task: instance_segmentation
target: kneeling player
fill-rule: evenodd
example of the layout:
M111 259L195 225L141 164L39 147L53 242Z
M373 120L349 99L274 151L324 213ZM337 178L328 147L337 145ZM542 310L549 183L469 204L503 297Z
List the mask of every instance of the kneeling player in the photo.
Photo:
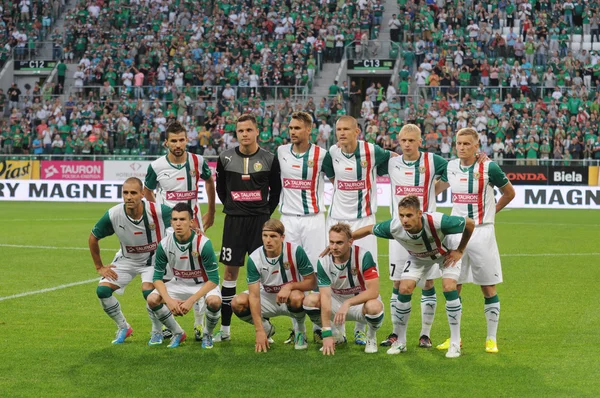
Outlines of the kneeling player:
M249 290L234 297L232 304L233 311L241 320L255 325L256 333L256 352L265 352L269 349L270 337L275 333L275 328L266 318L281 316L287 316L296 320L298 326L295 332L295 350L307 349L305 318L305 314L302 303L306 292L316 288L316 279L312 265L302 247L284 241L284 226L279 220L270 219L263 225L262 236L263 245L253 252L249 257L247 263L247 281Z
M474 229L474 221L469 218L449 216L437 212L431 213L423 213L420 209L420 203L418 197L410 195L404 198L398 204L398 218L362 228L354 232L353 237L357 239L372 234L378 237L396 240L408 251L409 255L402 274L396 309L400 324L400 333L397 340L386 353L391 354L398 354L406 351L406 336L407 326L411 311L411 295L417 283L431 271L432 267L443 266L442 275L442 280L446 305L446 310L451 332L450 347L445 357L451 358L460 357L460 320L462 312L462 308L457 289L457 282L461 269L461 257ZM462 237L456 250L449 250L443 243L445 235L462 233Z
M175 234L170 234L159 243L157 250L154 277L155 290L148 296L148 305L164 325L174 333L168 348L178 347L186 338L186 334L172 315L181 316L187 314L198 300L205 299L202 305L207 307L205 328L202 339L202 348L213 348L213 331L220 318L221 306L221 295L218 287L219 283L218 265L212 244L206 236L196 234L192 228L193 213L191 207L185 203L178 203L172 210L171 223ZM154 333L148 345L157 345L162 343L162 335ZM168 283L162 282L168 265L174 276Z
M100 220L95 225L89 237L89 248L97 271L102 277L98 285L96 292L104 311L114 320L118 328L116 337L111 343L120 345L133 331L123 315L119 302L113 295L113 291L122 292L137 274L141 275L144 300L153 291L152 276L155 250L170 222L171 209L164 205L158 205L142 200L143 184L138 178L132 177L123 182L122 195L125 203L117 205L108 210ZM104 266L100 254L99 240L116 233L119 239L121 247L111 264ZM160 333L162 325L156 318L153 312L148 308L153 332Z
M345 223L337 223L329 229L329 254L319 259L317 265L319 293L313 293L307 296L304 301L304 307L312 321L322 326L323 344L322 350L324 355L334 355L336 342L331 329L331 320L343 329L346 320L369 324L365 348L366 353L377 353L376 331L380 328L384 317L383 304L379 295L379 276L377 266L370 252L358 246L353 245L352 233L349 225Z

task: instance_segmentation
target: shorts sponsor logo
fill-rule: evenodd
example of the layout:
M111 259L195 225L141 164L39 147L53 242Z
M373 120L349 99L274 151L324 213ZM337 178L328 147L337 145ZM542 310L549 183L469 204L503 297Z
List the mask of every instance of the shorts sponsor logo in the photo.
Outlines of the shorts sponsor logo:
M157 246L157 242L154 242L149 244L138 246L126 246L126 252L130 254L135 254L152 252L156 250Z
M232 191L231 194L233 200L236 201L261 201L262 199L262 195L260 190L256 190L254 191Z
M285 284L281 284L283 285L263 285L263 288L265 292L270 293L278 293Z
M428 258L432 256L439 256L439 252L438 249L436 249L434 250L429 251L425 252L415 252L408 250L408 253L413 256L417 258Z
M197 192L195 191L181 191L177 192L171 191L167 191L166 195L166 199L170 201L192 200L197 199Z
M356 286L352 287L343 289L338 289L332 288L332 290L335 294L344 295L358 294L358 293L362 292L362 290L361 286Z
M478 194L460 193L453 193L452 196L452 201L453 203L464 204L477 204L478 200Z
M283 181L283 187L286 188L290 189L309 190L312 188L312 181L310 180L293 179L289 178L284 178Z
M337 181L337 188L340 190L350 191L357 190L365 190L366 188L366 182L365 180L353 181L347 181L339 180L341 181Z
M183 270L175 269L174 267L173 272L174 276L178 278L185 279L201 278L203 276L202 274L202 270L198 269L199 270Z
M424 196L424 191L425 191L424 187L418 186L396 186L395 191L395 195L404 196L413 195L420 196Z

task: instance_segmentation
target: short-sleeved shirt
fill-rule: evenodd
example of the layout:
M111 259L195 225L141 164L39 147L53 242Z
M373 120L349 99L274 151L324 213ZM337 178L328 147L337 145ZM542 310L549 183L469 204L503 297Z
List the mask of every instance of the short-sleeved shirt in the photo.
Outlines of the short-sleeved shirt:
M336 264L331 255L319 258L317 265L317 271L318 287L330 287L333 294L340 296L343 300L349 298L366 290L366 281L379 278L378 268L370 252L358 246L353 245L351 248L350 258L343 264Z

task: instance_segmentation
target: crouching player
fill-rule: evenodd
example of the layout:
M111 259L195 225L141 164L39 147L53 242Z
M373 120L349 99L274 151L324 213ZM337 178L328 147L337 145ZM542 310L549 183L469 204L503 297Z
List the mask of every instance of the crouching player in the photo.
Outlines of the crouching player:
M329 229L329 253L319 259L317 266L319 293L313 293L307 296L304 301L304 308L313 322L322 326L323 346L322 351L324 355L335 355L335 345L339 340L339 336L333 336L331 321L343 329L346 320L369 324L365 348L365 353L376 353L378 349L376 338L376 332L381 326L384 317L383 304L379 295L379 276L377 266L370 252L354 244L351 230L349 225L345 223L337 223Z
M232 308L237 317L246 322L254 324L256 332L255 352L268 351L271 336L275 333L275 327L266 319L278 316L287 316L296 320L298 326L295 332L295 349L302 350L308 347L306 338L305 315L303 304L306 291L310 291L316 288L316 279L313 267L302 247L284 241L285 237L285 230L280 220L270 219L263 224L262 235L263 245L254 251L249 257L247 263L247 275L248 291L235 296L232 302Z
M202 347L209 349L213 347L213 331L220 318L221 308L221 295L218 287L219 283L218 265L212 244L206 236L196 234L192 228L193 213L191 207L185 203L179 203L172 209L171 222L175 234L170 234L159 243L157 250L153 280L155 289L148 297L147 301L149 306L159 319L173 334L168 348L178 347L186 338L186 334L173 317L187 314L194 306L197 301L203 299L202 307L206 306L206 324L202 339ZM163 339L162 333L153 333L148 345L160 345ZM168 265L174 277L168 282L164 283L163 279Z
M398 218L389 220L381 223L361 228L353 233L353 238L359 239L372 234L378 237L388 239L395 239L406 249L409 255L401 275L399 294L396 309L398 318L400 322L400 335L387 352L389 354L398 354L406 351L406 335L408 322L411 311L411 295L418 281L425 277L433 267L441 266L442 270L442 281L446 303L446 310L451 332L450 345L446 357L455 358L460 356L460 324L462 308L457 289L457 283L461 270L461 258L475 227L474 221L469 218L452 216L448 216L438 212L428 213L422 213L418 197L411 195L400 200L398 207ZM462 237L456 250L448 250L443 243L446 235L461 233Z

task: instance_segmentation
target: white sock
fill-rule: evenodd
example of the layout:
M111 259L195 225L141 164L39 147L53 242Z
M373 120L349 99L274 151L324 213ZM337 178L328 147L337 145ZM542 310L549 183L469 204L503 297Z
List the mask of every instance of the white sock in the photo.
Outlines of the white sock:
M155 333L161 333L162 331L162 324L154 311L153 312L147 303L146 305L147 311L152 323L152 332Z
M382 310L380 313L373 315L365 315L366 320L369 324L369 327L367 333L367 337L370 339L375 339L377 330L381 327L383 320L384 316L384 312Z
M291 317L292 323L292 327L295 332L298 331L298 324L297 320L293 317Z
M126 329L129 327L125 318L121 310L120 305L118 301L113 295L107 298L103 298L99 299L102 306L107 315L114 321L119 329Z
M490 340L496 341L496 338L498 326L500 311L500 304L497 294L493 297L489 298L485 298L484 311L486 317L487 325L487 336L486 340L492 339Z
M171 330L173 334L179 334L183 333L183 330L178 323L174 318L171 312L168 308L167 305L161 304L159 309L153 310L160 321L163 324L170 330Z
M366 329L366 324L364 323L357 322L355 323L355 327L354 329L355 333L358 332L362 332L364 333Z
M219 307L216 311L212 311L211 308L207 307L206 314L206 322L205 329L206 333L212 335L214 330L220 319L221 315L221 307Z
M435 292L435 288L429 290L425 290L422 292L421 303L422 325L420 336L424 335L430 337L432 324L434 320L437 304L437 300Z
M398 317L396 311L398 300L398 289L393 288L393 291L392 295L390 299L390 308L391 320L393 328L393 334L399 335L400 331L399 330L400 326L400 322Z
M399 298L396 307L396 313L398 317L399 322L399 326L398 341L403 344L406 344L407 338L406 336L407 332L407 327L410 316L411 310L411 295L405 295L399 294Z
M194 317L195 321L194 322L194 326L200 326L204 325L204 317L205 311L200 305L202 300L200 300L195 303L193 307Z
M450 329L450 343L460 346L460 325L462 313L462 305L460 299L456 298L454 299L446 301L446 311Z

